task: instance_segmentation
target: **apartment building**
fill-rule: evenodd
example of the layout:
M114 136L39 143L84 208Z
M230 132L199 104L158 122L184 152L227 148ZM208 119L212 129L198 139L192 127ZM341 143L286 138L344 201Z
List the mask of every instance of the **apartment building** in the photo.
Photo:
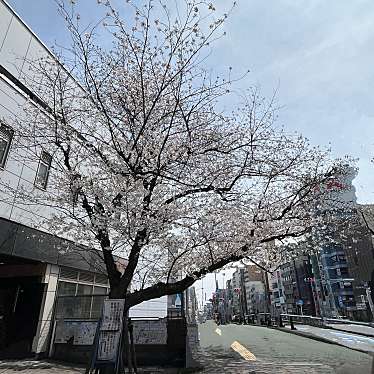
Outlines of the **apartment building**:
M265 285L263 272L260 268L255 265L248 265L245 269L245 273L244 277L245 283L245 291L246 295L247 309L249 314L259 313L263 313L267 311Z

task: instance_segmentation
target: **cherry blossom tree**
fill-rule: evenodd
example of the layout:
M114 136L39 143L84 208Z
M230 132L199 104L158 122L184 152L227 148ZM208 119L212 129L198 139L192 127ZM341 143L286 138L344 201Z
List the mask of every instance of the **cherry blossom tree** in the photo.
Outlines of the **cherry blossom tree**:
M276 125L276 107L274 98L266 101L255 88L239 96L231 92L236 79L230 67L225 77L216 77L204 64L214 42L225 36L224 24L231 11L218 15L213 3L196 0L187 0L170 9L165 1L148 1L143 3L126 1L125 18L107 1L98 2L106 14L98 24L88 27L82 26L75 9L60 1L59 9L66 22L72 42L56 59L47 57L30 63L32 67L28 79L36 95L24 106L25 118L18 122L16 137L18 147L26 147L31 154L39 154L41 148L53 156L47 191L23 191L29 202L53 208L53 214L48 220L49 229L57 235L67 236L98 251L105 263L113 298L126 298L126 309L144 301L181 292L208 273L216 271L235 261L249 259L268 267L277 266L279 247L273 243L304 236L321 221L315 213L315 201L325 195L318 187L330 180L342 167L340 161L329 162L328 152L312 147L304 137L290 133ZM126 258L128 264L122 273L116 268L115 255ZM229 110L222 109L235 101L240 103Z

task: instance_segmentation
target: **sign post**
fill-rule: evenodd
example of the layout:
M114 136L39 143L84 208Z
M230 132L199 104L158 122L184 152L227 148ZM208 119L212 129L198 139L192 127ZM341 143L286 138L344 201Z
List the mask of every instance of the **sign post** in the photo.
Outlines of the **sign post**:
M125 300L123 299L109 299L104 301L102 316L98 326L95 338L93 358L88 373L99 367L113 366L116 373L119 363L119 362L123 323L124 304Z

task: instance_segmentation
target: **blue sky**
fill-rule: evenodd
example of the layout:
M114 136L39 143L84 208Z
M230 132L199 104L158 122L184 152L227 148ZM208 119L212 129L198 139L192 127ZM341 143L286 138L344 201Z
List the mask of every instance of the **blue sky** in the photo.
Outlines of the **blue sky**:
M359 202L374 203L374 166L370 161L374 154L374 95L372 91L374 85L374 0L237 0L238 4L225 26L228 35L216 44L208 61L208 68L220 71L230 66L239 73L250 69L250 73L240 84L242 89L254 85L260 86L264 96L271 96L274 89L278 89L279 123L291 131L299 131L315 145L331 146L334 156L342 157L347 154L359 159L360 174L354 181ZM50 47L55 41L61 44L67 43L63 22L59 17L53 0L7 0L41 39ZM83 23L99 16L95 0L77 0ZM217 10L229 7L229 0L216 0ZM205 280L208 293L214 286L214 277Z
M299 131L315 145L331 146L334 156L340 157L348 154L359 159L360 172L355 182L359 202L374 202L374 166L370 161L374 153L373 123L374 115L374 96L371 91L374 86L374 6L373 0L239 0L237 6L225 26L228 35L215 44L208 62L208 67L219 72L231 65L238 74L249 69L250 73L240 84L241 89L257 84L265 96L271 96L274 89L278 89L279 123L291 131ZM67 40L63 22L57 13L55 2L51 0L7 0L48 47L55 43L66 44ZM95 0L76 0L84 23L96 19L101 14ZM219 10L227 8L232 1L218 0L214 2Z

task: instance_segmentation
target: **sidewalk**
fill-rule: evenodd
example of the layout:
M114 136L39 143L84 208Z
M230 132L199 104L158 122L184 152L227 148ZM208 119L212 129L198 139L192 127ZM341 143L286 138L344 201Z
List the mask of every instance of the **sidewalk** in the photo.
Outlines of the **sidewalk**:
M290 332L300 335L303 335L309 338L313 338L320 339L326 342L330 342L336 344L360 351L365 353L374 354L374 337L371 337L359 335L349 332L338 331L333 329L326 328L322 328L306 325L295 325L296 330L291 330L290 326L288 325L280 330Z
M40 361L36 360L0 360L0 374L84 374L86 369L81 365L69 365L65 363L43 360ZM186 369L168 368L142 367L138 369L139 374L172 374L187 373Z
M85 372L85 368L81 366L75 366L49 361L27 360L0 360L0 374L24 374L22 373L29 374L80 374Z
M339 330L340 330L353 333L358 334L365 336L372 337L374 338L374 328L369 326L350 324L337 324L333 323L335 324L326 324L325 326L332 329Z

